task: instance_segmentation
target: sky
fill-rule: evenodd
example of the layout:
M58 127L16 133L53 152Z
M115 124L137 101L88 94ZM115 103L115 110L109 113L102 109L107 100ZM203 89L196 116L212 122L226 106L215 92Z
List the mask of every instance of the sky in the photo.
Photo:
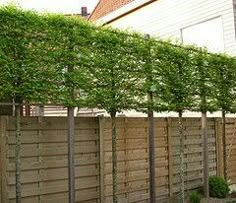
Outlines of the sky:
M98 2L98 0L0 0L1 2L0 4L14 3L26 9L32 9L36 10L40 12L50 12L55 13L72 14L76 14L80 13L81 9L82 6L86 6L88 9L88 11L90 14Z

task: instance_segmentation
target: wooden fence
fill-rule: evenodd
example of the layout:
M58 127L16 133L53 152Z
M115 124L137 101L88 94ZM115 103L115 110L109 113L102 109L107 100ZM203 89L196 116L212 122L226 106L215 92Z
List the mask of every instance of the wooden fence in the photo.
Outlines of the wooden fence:
M227 177L228 181L232 184L236 184L236 119L229 119L227 120L226 131L226 138L227 162Z
M68 194L67 155L67 125L66 118L60 117L22 117L22 149L21 158L23 203L66 203ZM75 161L76 169L76 200L80 203L112 203L112 162L111 139L111 124L109 118L75 118L76 138ZM120 203L148 203L149 193L148 140L148 125L147 118L125 118L118 118L117 126L118 142L118 190ZM178 195L179 189L179 139L176 118L160 118L155 120L156 174L156 192L159 202L164 202L171 196ZM0 192L0 203L15 202L15 162L14 157L15 133L14 118L0 117L0 124ZM203 182L203 170L201 126L200 118L184 118L185 144L185 177L187 190L201 187ZM222 135L220 119L210 118L208 122L210 175L223 175ZM231 183L236 183L236 119L227 119L227 146L228 176Z

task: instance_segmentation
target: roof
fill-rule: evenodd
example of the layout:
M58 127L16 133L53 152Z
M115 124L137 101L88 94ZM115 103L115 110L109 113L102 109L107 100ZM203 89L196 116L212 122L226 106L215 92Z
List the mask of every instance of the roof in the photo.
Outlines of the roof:
M133 1L135 0L100 0L99 2L90 16L89 20L96 20L116 10Z

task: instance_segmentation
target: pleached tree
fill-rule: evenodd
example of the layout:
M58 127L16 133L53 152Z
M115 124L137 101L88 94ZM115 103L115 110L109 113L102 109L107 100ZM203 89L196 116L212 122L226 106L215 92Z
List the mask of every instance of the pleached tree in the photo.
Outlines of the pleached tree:
M174 111L178 113L178 121L179 147L179 163L180 185L180 199L182 203L184 203L185 199L185 162L184 158L185 154L184 150L185 146L184 139L183 120L182 116L185 110L191 109L194 100L193 96L193 92L194 88L192 85L194 79L193 76L193 64L191 58L191 51L182 47L170 45L170 44L163 42L162 46L159 47L159 52L158 56L161 66L160 88L161 92L159 96L162 100L168 111Z
M113 203L118 203L117 172L118 171L117 164L117 138L116 121L117 113L134 108L137 102L138 88L140 80L136 75L138 66L136 65L133 54L133 47L135 43L132 36L129 36L123 33L112 32L112 31L109 32L102 30L96 34L96 42L93 43L91 54L81 56L84 58L88 57L87 63L84 63L83 67L88 71L87 73L90 77L88 81L88 88L86 91L88 94L88 103L91 107L95 106L106 110L111 118L112 136L112 169L113 191Z
M219 55L210 55L209 58L209 65L211 69L210 80L211 80L213 93L215 100L217 108L217 109L221 110L222 114L222 130L223 152L224 173L224 177L227 181L227 170L228 166L227 159L227 152L226 145L227 147L226 138L226 113L235 113L236 108L236 103L235 99L236 93L236 84L235 80L236 74L236 63L234 59L222 54L217 54Z
M161 49L160 44L154 39L147 35L136 39L138 42L139 46L135 47L138 49L135 52L137 59L137 66L140 67L138 71L138 76L140 79L140 83L141 87L139 91L139 94L137 99L138 103L136 106L136 110L142 112L147 113L148 117L149 129L149 185L150 192L149 193L150 202L156 202L156 175L155 170L156 172L155 155L155 128L156 128L154 120L154 112L161 112L167 110L167 105L165 105L162 99L162 92L160 87L162 87L161 74L162 68L161 63L159 59L159 52Z
M118 203L117 174L117 132L116 125L118 112L133 109L148 113L149 120L150 182L150 201L155 203L155 167L154 112L173 111L178 112L178 122L180 169L180 182L181 202L184 202L185 181L184 176L184 146L183 113L187 110L198 111L202 112L202 127L204 166L204 185L205 197L209 195L208 180L209 173L208 168L207 111L222 110L223 134L225 136L225 112L235 112L235 88L236 64L235 59L224 55L212 54L203 49L175 45L152 38L147 38L138 34L132 34L95 26L76 17L67 17L59 15L39 15L33 12L23 11L14 7L0 7L0 100L8 98L14 99L16 105L16 203L21 202L20 157L21 147L20 114L22 105L35 103L40 105L53 104L58 104L68 108L68 118L69 190L69 202L75 202L74 153L74 107L96 107L105 109L111 118L113 197L113 203ZM224 148L224 157L226 157L226 148Z
M21 110L23 103L32 103L36 102L43 103L49 100L49 93L52 92L53 86L49 79L52 78L52 70L44 65L43 53L48 49L47 43L44 43L47 26L39 16L32 12L20 10L10 6L11 7L2 7L0 10L0 20L1 24L0 29L0 35L1 39L0 48L1 55L0 57L1 61L0 84L0 99L8 97L12 98L16 104L15 109L16 138L15 151L16 188L16 201L17 203L21 202L21 145L21 123L20 119L21 115Z
M204 182L203 186L204 190L204 195L207 199L209 196L209 185L208 181L209 177L208 144L207 121L207 111L212 112L216 110L217 109L215 100L213 96L214 93L213 88L210 77L211 77L212 72L212 68L209 62L209 53L204 49L198 49L193 51L193 60L195 65L194 72L194 80L195 78L193 85L195 86L195 90L194 97L195 97L194 104L192 110L200 111L201 113L201 126L203 146L203 174L204 172L203 177Z
M58 76L53 79L53 83L56 84L56 94L51 100L51 102L67 107L68 127L68 189L69 202L72 203L76 201L75 190L75 159L74 161L75 153L75 140L74 111L75 107L81 108L84 104L84 100L86 93L84 90L86 89L87 79L83 68L81 67L84 59L81 55L88 49L91 44L91 35L94 28L86 22L76 17L66 17L58 15L48 15L46 19L50 29L50 40L52 43L52 60L54 61L49 64L56 70L55 76Z
M21 110L23 103L30 104L32 103L40 105L49 104L58 104L71 108L70 114L72 119L70 131L73 135L73 108L80 105L82 98L79 94L84 85L85 78L79 67L80 62L78 46L84 48L89 39L90 28L93 28L85 22L75 18L68 18L58 15L39 15L33 12L28 11L24 11L15 7L9 6L7 7L2 7L0 11L0 17L1 23L0 30L0 34L2 41L0 47L0 61L1 65L0 80L0 100L8 97L13 98L16 104L16 160L16 202L21 202L21 180L20 176L21 172L20 153L22 148L21 143L20 118ZM73 162L73 136L70 141L71 147L68 147L70 156L70 163ZM72 184L74 183L73 176L73 163L69 175ZM74 202L75 198L70 195L70 202ZM70 190L75 195L74 187Z

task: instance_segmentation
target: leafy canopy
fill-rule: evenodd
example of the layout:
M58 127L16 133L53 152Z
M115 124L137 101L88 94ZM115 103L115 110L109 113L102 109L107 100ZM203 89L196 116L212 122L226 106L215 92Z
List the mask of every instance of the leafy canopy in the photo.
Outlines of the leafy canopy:
M197 110L206 111L223 110L231 112L235 112L235 82L236 68L235 59L225 55L211 54L204 50L192 47L178 46L152 38L148 39L136 33L132 34L93 25L77 17L72 17L47 14L43 15L30 11L24 11L16 7L9 6L0 8L0 99L9 98L30 103L55 103L67 106L94 106L105 109L111 114L130 109L144 110L148 108L157 111L174 111L181 112L185 110ZM153 93L153 101L149 101L147 95Z

